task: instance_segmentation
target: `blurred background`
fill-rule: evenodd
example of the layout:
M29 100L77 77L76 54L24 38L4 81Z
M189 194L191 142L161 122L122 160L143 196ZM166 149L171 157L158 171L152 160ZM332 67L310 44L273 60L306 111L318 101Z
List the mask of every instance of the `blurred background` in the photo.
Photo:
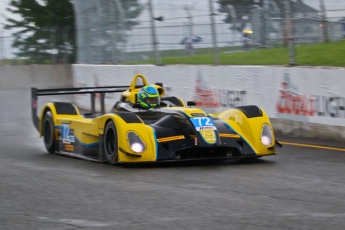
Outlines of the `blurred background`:
M182 63L185 59L187 64L298 64L315 65L312 59L317 51L307 51L312 47L316 50L326 52L344 46L345 34L345 0L198 0L72 0L49 1L45 0L28 1L24 0L1 0L0 57L0 64L5 65L42 64L125 64L148 63L157 65ZM338 59L338 63L329 65L341 65L344 61ZM300 52L296 51L298 46L305 47ZM260 58L253 51L260 52ZM260 63L265 59L269 63ZM250 61L251 57L255 59L263 59Z

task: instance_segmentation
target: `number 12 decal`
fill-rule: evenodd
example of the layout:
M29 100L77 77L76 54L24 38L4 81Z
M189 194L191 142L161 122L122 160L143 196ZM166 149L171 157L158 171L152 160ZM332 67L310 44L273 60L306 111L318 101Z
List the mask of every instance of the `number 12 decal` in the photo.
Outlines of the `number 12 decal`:
M212 120L208 117L199 117L195 118L192 118L198 121L199 126L213 126L213 124Z
M190 119L198 132L200 130L203 129L209 129L216 130L216 128L211 118L209 117L196 117L194 118L190 118Z
M213 144L216 143L217 140L216 135L216 128L211 118L209 117L197 117L193 118L190 118L190 119L194 126L196 130L197 131L198 131L205 142L209 144Z

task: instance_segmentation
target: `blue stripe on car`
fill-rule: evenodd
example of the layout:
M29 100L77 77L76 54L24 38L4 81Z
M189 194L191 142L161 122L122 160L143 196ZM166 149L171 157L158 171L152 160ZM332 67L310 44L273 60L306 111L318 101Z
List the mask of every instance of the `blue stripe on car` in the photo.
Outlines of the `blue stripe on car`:
M82 142L75 136L74 137L75 139L78 143L79 144L82 146L87 147L94 147L99 145L99 142L96 142L87 144ZM62 128L64 127L61 126L54 126L54 128L59 129L61 130L62 133Z
M256 154L256 153L253 148L248 142L245 138L238 133L227 123L223 121L222 121L228 128L241 137L241 139L243 139L247 145L251 148L254 153Z

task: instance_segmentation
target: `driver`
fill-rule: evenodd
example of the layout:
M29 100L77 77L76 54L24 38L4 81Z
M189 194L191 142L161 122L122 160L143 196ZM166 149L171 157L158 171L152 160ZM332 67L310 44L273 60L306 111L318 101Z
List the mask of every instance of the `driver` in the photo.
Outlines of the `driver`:
M146 109L152 109L160 105L160 96L158 90L154 87L150 85L149 85L141 88L137 96L138 96L138 100L142 107Z

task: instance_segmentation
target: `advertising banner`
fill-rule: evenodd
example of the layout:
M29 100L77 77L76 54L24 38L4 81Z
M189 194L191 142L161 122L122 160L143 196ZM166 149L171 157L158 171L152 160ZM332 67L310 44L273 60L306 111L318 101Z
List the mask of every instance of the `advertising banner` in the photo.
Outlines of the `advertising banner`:
M345 84L345 71L341 69L333 69L290 67L242 66L196 66L184 65L164 66L142 65L129 66L93 65L73 65L75 87L90 86L109 86L113 85L124 86L130 84L133 76L139 73L144 75L150 84L162 83L167 96L176 96L181 98L185 101L196 101L196 106L213 113L222 111L228 108L245 105L256 105L262 107L268 114L272 118L319 124L339 126L345 126L345 92L343 88ZM89 95L75 95L76 105L89 109L90 103ZM106 109L110 109L120 97L119 93L106 95Z

